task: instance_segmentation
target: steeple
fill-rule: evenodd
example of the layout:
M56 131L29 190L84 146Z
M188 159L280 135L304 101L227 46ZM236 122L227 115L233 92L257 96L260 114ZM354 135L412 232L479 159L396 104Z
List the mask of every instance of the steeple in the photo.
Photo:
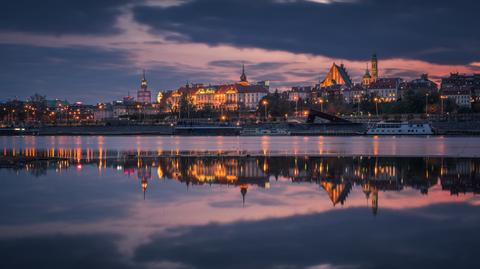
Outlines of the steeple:
M141 88L142 90L146 90L147 88L147 82L145 76L145 71L143 68L142 75L141 84Z
M242 184L240 185L242 198L243 203L242 203L244 207L245 205L245 197L247 192L248 186L247 184Z
M240 82L247 82L247 77L245 73L244 63L243 65L242 63L242 73L240 77Z
M374 80L375 82L378 78L378 61L376 53L373 53L371 61L372 75L373 82Z

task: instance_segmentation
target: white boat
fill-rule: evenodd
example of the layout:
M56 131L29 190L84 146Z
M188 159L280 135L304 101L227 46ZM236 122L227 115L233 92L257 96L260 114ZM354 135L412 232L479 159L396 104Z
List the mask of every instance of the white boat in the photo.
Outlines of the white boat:
M290 134L291 133L287 130L282 128L244 128L240 133L240 135L245 136L289 136Z
M368 135L433 135L433 130L430 123L422 123L400 122L378 122L369 127L366 133Z

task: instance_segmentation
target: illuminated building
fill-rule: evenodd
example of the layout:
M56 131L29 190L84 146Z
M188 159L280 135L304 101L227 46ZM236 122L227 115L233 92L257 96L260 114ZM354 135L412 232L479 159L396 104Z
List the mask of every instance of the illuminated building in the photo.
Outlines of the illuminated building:
M157 103L161 103L163 97L163 93L160 91L159 91L156 98Z
M456 73L452 73L449 77L442 78L441 85L441 93L448 98L454 100L458 106L467 107L471 107L471 102L478 98L475 97L480 96L480 74L475 74L469 75Z
M324 88L329 87L335 85L345 85L349 87L353 86L352 80L351 79L344 65L342 64L339 66L334 63L333 62L332 66L327 74L325 78L320 84L321 88Z
M143 71L143 72L140 89L137 92L137 101L143 103L151 103L151 93L148 89L147 81L146 80L145 75L145 71Z
M367 88L367 94L380 98L380 102L393 102L398 100L399 96L398 91L399 91L399 87L402 82L401 78L380 78L370 84Z
M190 103L197 109L203 109L207 107L219 110L219 109L232 110L242 109L255 110L258 106L260 100L268 94L268 82L263 81L256 84L252 84L248 82L244 67L242 67L242 72L239 82L233 84L211 85L206 86L202 84L188 84L175 90L166 93L165 102L176 111L181 103L182 98L187 97Z

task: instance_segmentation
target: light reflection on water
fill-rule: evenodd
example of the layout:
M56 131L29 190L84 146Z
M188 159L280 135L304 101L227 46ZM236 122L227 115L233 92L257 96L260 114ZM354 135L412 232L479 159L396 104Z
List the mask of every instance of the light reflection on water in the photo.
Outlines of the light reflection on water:
M185 146L185 141L178 138L146 151L137 147L150 138L138 137L134 145L117 148L110 138L82 138L55 139L41 147L31 147L37 143L24 142L3 148L0 172L0 264L2 268L85 268L85 263L92 267L121 268L307 268L386 268L477 268L479 264L476 253L480 238L479 225L480 158L424 157L389 157L359 156L327 157L302 155L296 156L264 156L263 149L271 152L276 142L266 138L261 140L260 154L226 148L198 152ZM294 147L315 141L327 146L332 139L311 137L295 141ZM380 152L384 141L376 141ZM212 142L200 140L202 147ZM223 138L222 145L228 145L228 138ZM398 152L403 145L399 143L395 147ZM23 161L8 162L14 157Z
M146 151L188 151L192 152L211 151L238 151L268 155L328 155L335 156L339 155L352 156L366 155L387 156L437 156L480 157L480 137L464 137L420 136L416 137L400 136L387 136L383 137L371 136L337 137L299 137L295 136L279 137L192 137L166 136L138 136L134 137L114 136L80 136L38 137L32 136L30 137L0 137L0 148L14 148L19 149L30 148L43 149L58 148L71 149L80 148Z

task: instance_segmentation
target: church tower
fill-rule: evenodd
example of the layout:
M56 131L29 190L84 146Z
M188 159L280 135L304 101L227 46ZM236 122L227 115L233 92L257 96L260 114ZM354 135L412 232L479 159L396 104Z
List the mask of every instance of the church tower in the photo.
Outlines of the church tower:
M372 81L372 75L371 77L369 69L368 67L368 63L365 71L365 73L362 78L362 85L365 86L365 87L370 85Z
M249 84L247 78L246 74L245 73L245 68L243 63L242 65L242 73L240 77L240 81L239 84L245 86Z
M371 62L372 74L372 80L375 81L378 79L378 61L376 53L375 52L372 56Z
M137 92L137 102L146 103L151 103L151 93L148 89L147 81L145 77L145 70L143 70L143 74L142 76L140 88Z

